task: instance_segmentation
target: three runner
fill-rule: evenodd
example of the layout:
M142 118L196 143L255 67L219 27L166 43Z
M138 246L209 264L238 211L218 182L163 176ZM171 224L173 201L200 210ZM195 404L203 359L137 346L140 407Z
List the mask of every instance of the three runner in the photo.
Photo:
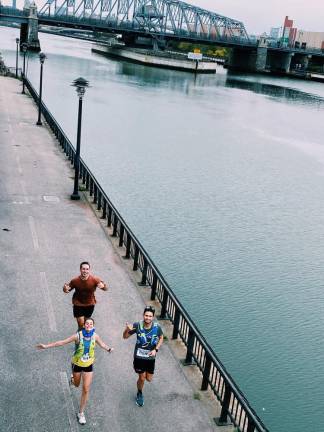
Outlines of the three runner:
M83 425L86 424L84 410L89 397L89 393L93 375L93 366L95 359L95 348L96 344L108 352L112 352L113 348L107 346L95 331L93 318L91 318L96 302L95 295L96 287L105 291L108 289L105 283L99 278L90 274L90 265L87 261L80 264L80 275L72 279L69 283L65 283L63 289L65 293L75 290L72 298L73 308L73 314L77 321L79 329L76 333L65 339L45 344L39 344L35 346L39 349L45 349L62 346L74 342L75 344L75 350L72 359L72 369L71 384L78 388L82 380L82 391L79 412L77 415L79 423ZM123 333L123 338L128 339L131 335L136 334L136 340L133 365L135 371L138 375L137 385L136 404L141 407L144 405L144 401L143 390L145 381L151 382L154 374L156 356L163 342L163 332L158 322L154 320L155 310L152 306L146 306L143 313L143 320L131 324L127 323Z

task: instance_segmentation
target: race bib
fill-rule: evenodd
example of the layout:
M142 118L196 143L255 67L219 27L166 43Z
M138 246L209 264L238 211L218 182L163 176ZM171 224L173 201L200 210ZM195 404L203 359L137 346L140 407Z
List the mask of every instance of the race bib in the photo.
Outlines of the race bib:
M85 354L81 357L81 361L83 362L87 362L91 359L89 357L89 353L88 353L86 354Z
M149 356L150 350L143 349L141 348L137 348L136 355L139 358L150 359L151 357Z

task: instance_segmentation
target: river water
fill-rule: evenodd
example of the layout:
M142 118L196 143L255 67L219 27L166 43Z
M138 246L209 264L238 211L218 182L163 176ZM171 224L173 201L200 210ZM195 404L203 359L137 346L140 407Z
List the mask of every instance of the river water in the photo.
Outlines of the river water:
M88 79L92 87L85 92L81 154L172 287L253 407L272 432L320 432L324 423L324 344L322 327L324 323L324 146L323 138L324 84L256 75L233 75L220 68L215 76L194 76L189 73L156 69L108 59L91 52L91 43L41 33L41 46L48 57L44 66L44 101L73 141L76 133L77 97L70 83L80 75ZM8 66L15 66L15 38L19 37L18 30L0 27L0 49ZM37 54L28 57L28 76L38 88L39 64Z

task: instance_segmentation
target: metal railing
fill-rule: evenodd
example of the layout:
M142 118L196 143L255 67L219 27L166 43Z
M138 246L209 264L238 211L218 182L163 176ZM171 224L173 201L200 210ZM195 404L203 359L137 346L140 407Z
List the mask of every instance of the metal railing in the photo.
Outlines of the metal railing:
M227 424L228 418L242 432L267 432L268 430L254 411L232 378L196 326L185 309L175 295L142 245L108 197L84 161L80 158L80 177L94 204L101 213L101 218L106 220L108 228L112 230L112 237L119 238L118 245L126 250L124 257L133 261L132 270L141 272L141 285L151 287L151 300L157 300L161 306L160 318L170 320L172 324L172 339L180 338L186 347L186 354L184 364L196 364L202 375L201 390L206 390L210 387L221 405L221 413L217 424ZM46 122L52 130L72 165L74 164L75 149L61 128L44 103L42 103L41 110ZM29 80L25 79L26 86L34 100L38 103L38 95Z

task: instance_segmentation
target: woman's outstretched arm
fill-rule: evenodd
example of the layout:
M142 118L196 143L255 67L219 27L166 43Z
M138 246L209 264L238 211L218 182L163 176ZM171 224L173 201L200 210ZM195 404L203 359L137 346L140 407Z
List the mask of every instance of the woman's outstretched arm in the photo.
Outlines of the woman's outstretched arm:
M77 334L75 334L63 340L61 340L46 344L37 344L36 347L38 349L44 349L61 346L65 345L74 341L75 343L78 339Z
M110 353L111 352L114 350L112 347L108 347L102 340L99 336L100 335L96 334L96 341L99 346L105 350Z

